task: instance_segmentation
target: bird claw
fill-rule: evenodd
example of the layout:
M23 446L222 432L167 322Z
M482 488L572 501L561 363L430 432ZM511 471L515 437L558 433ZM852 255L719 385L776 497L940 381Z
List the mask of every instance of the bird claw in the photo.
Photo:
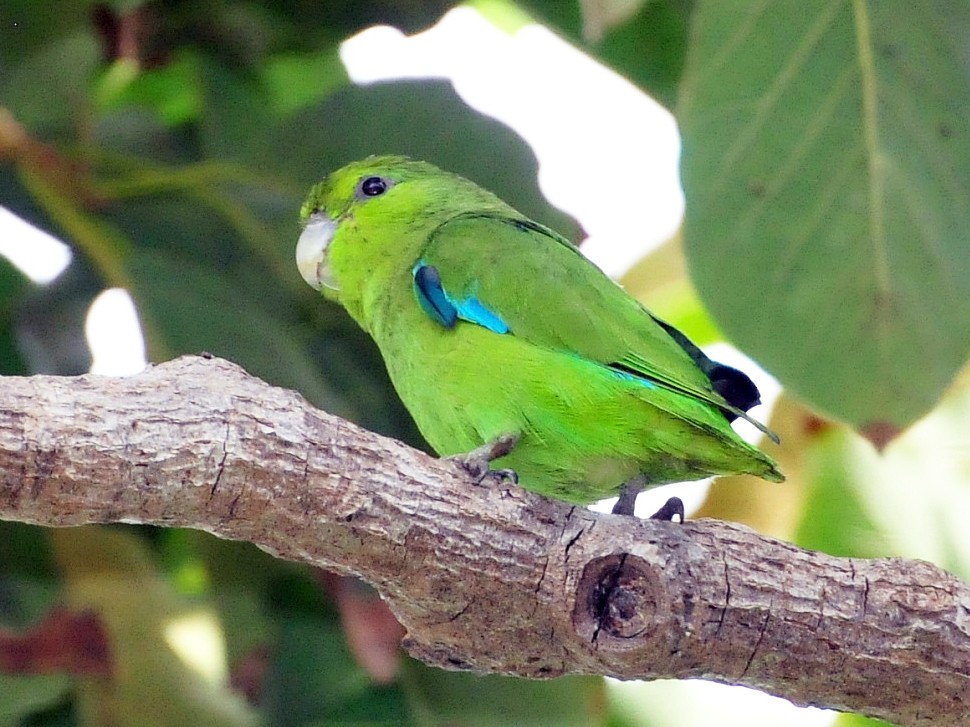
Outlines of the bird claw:
M675 496L669 498L663 506L652 515L648 519L667 521L673 522L674 518L679 516L680 523L683 523L685 519L685 510L683 502L680 498Z
M484 484L488 481L497 485L518 485L518 475L515 470L508 468L503 468L494 470L490 469L486 471L479 481L479 484Z
M452 455L445 458L457 464L470 474L477 484L485 484L486 480L490 481L496 484L518 484L518 475L514 470L506 468L493 470L489 468L491 462L510 453L521 438L519 434L506 434L467 453Z

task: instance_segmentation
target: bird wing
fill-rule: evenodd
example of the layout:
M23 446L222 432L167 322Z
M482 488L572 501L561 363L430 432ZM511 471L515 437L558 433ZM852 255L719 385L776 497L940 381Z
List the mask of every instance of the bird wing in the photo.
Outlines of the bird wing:
M578 249L556 233L527 219L488 212L459 214L433 230L412 269L416 296L424 311L445 328L453 328L461 321L481 326L498 334L516 336L532 344L575 354L613 369L618 375L633 377L648 386L659 386L707 403L765 428L737 407L727 402L714 388L689 351L638 302L579 253Z

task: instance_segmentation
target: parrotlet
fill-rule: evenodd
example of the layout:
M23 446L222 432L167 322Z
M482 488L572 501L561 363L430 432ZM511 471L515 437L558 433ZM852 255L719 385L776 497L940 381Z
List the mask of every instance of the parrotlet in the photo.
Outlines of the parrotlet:
M523 488L579 505L619 495L615 512L632 514L636 493L651 486L741 472L773 481L784 480L773 460L736 434L730 422L738 417L757 423L745 412L760 402L758 390L744 373L711 360L676 328L657 318L588 260L566 238L528 218L471 181L424 162L397 156L375 156L343 167L312 188L301 210L302 233L295 251L299 270L310 285L341 305L377 343L396 391L430 445L442 456L456 456L467 464L484 456L493 471L513 472Z

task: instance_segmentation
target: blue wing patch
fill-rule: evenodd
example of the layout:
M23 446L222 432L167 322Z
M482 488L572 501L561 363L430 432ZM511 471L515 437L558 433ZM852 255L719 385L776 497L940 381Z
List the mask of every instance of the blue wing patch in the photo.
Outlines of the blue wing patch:
M458 314L460 318L469 322L474 323L496 333L503 334L508 333L510 329L506 323L496 314L490 310L475 297L469 297L460 303L458 309Z
M430 317L443 326L450 329L454 327L458 318L458 310L443 288L439 274L436 268L419 261L412 270L416 295L422 308Z
M443 287L439 272L434 266L418 261L412 271L416 295L423 310L434 320L446 328L453 328L459 319L478 325L498 334L510 333L510 329L501 317L489 309L479 300L472 296L459 301L451 297Z

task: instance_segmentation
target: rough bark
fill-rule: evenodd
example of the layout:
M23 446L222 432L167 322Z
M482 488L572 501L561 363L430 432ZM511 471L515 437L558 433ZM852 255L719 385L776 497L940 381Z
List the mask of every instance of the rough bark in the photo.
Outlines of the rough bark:
M547 677L570 673L595 673L630 679L698 677L755 687L802 704L856 711L906 725L970 725L970 588L930 563L898 559L835 558L771 539L736 524L707 520L677 524L598 514L536 496L515 487L477 487L456 467L312 408L296 393L272 387L218 358L186 357L122 380L95 376L0 378L0 517L54 527L122 521L199 528L224 538L250 541L280 557L356 574L378 588L407 630L406 647L417 659L447 668Z

